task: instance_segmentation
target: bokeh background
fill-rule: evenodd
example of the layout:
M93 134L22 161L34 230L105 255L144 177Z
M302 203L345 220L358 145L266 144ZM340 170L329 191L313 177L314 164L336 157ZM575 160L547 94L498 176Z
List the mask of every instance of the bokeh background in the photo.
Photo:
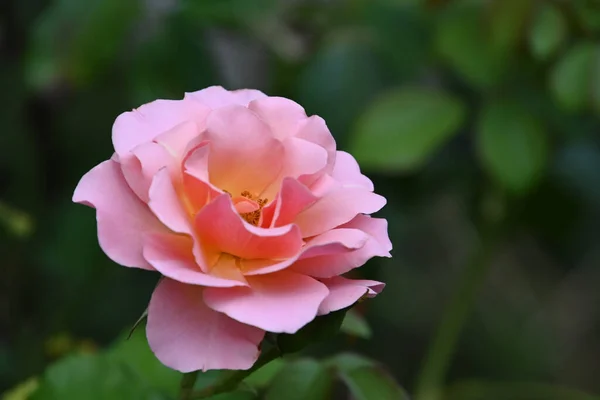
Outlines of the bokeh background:
M379 215L388 218L394 258L371 261L357 274L389 283L380 297L361 304L358 309L370 326L371 336L363 328L312 351L320 358L344 348L373 358L383 364L401 386L413 393L429 346L451 301L467 316L444 383L443 398L461 400L578 399L600 391L600 2L593 0L151 0L1 0L0 11L0 393L45 372L46 367L74 352L99 353L116 344L144 310L158 276L148 272L121 268L104 256L97 243L94 210L70 203L73 190L82 174L112 154L111 125L118 114L157 98L181 98L184 93L215 84L231 89L249 87L296 100L310 113L324 117L340 148L353 153L389 203ZM466 282L465 296L452 296ZM119 379L98 373L98 380Z

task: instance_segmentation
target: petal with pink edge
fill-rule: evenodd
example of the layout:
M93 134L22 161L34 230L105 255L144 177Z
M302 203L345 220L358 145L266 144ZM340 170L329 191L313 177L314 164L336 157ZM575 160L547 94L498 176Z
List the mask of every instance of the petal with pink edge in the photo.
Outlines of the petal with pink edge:
M239 105L246 106L253 100L267 97L265 94L258 90L250 89L242 89L229 91L220 86L213 86L194 92L186 93L186 98L191 98L213 109L235 104Z
M118 163L112 160L107 160L94 168L82 177L73 195L73 202L86 204L96 209L99 242L102 249L112 260L121 265L152 270L152 266L144 259L142 252L144 235L148 233L168 231L149 210L146 204L140 201L126 183Z
M249 369L257 359L259 354L258 346L264 335L264 331L241 323L211 309L204 304L201 287L181 283L164 277L153 293L149 306L146 330L149 346L160 361L168 367L185 373L198 370L228 369L232 370Z
M243 191L248 191L257 197L261 193L277 178L283 167L283 144L273 137L268 126L257 117L253 112L242 106L228 106L213 111L209 116L207 122L207 129L204 135L205 139L210 142L210 155L208 159L208 169L211 183L220 188L229 192L233 195L240 195Z
M355 185L370 191L374 191L374 186L371 180L361 173L359 165L352 155L343 151L337 151L336 160L333 170L332 177L344 185Z
M179 282L195 285L221 287L247 286L245 281L226 279L205 274L197 263L192 253L193 242L191 238L182 235L164 234L155 234L146 236L143 252L145 259L159 272L163 275Z
M273 274L247 277L250 288L241 287L229 288L206 288L204 292L204 300L210 308L224 313L237 321L263 329L270 332L277 332L294 333L314 319L320 304L328 295L327 287L313 278L286 271L281 271Z
M369 298L374 297L382 291L386 284L380 282L368 280L352 280L339 276L329 279L321 279L321 282L325 284L329 290L329 294L321 304L318 311L319 316L351 306L364 296Z
M269 125L273 133L276 138L282 140L295 134L301 125L307 117L304 108L292 100L280 97L273 97L258 98L249 103L248 108L257 114L263 121Z
M165 168L156 173L152 182L149 193L149 201L148 205L157 218L166 226L174 232L192 234L192 229L189 217L186 213L184 206L173 184L168 170Z
M376 256L381 257L391 257L389 251L393 248L387 233L387 222L385 219L373 218L363 215L359 215L350 222L341 226L340 228L348 229L349 228L361 230L368 236L366 243L360 248L353 251L332 254L318 255L306 253L297 261L293 265L291 269L298 272L319 278L328 278L340 275L363 265L370 259Z
M187 99L182 100L157 100L142 106L129 112L126 112L118 116L113 126L112 133L112 139L115 150L120 156L124 156L132 149L140 144L152 141L155 137L164 132L185 121L196 121L199 132L203 130L205 118L211 110L198 102Z
M323 171L330 174L333 169L334 164L336 161L336 143L323 118L316 116L311 116L303 122L296 135L296 137L312 142L324 148L327 152L328 156L327 161L327 165Z
M293 178L285 178L282 183L281 188L278 194L276 202L272 203L272 206L275 207L271 227L287 225L293 222L298 214L318 200L311 192L308 188Z
M283 227L267 229L253 226L245 222L236 212L228 195L223 194L204 207L197 215L195 222L200 242L206 251L219 253L223 252L244 259L285 259L293 256L298 253L302 245L299 229L294 225L288 225Z
M380 210L386 203L386 198L359 187L339 187L327 193L310 207L299 214L294 222L300 227L303 237L313 236L334 228L351 220L358 214L370 214Z

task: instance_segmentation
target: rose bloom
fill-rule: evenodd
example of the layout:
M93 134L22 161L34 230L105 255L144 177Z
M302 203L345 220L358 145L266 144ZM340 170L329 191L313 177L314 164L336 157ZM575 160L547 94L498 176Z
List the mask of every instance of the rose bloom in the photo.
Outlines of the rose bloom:
M146 331L150 347L163 364L183 372L214 369L249 369L257 359L265 332L294 333L317 317L349 306L364 296L371 297L383 290L384 283L343 278L342 274L362 265L373 256L390 257L391 244L388 237L386 220L368 216L384 207L385 199L373 192L373 183L360 172L358 164L350 154L336 150L336 144L323 119L317 116L308 117L302 107L288 99L268 96L257 90L228 91L216 86L185 95L183 100L157 100L120 115L114 123L112 136L115 152L111 159L96 166L80 180L72 200L96 208L99 244L110 259L121 265L157 271L162 275L149 303Z

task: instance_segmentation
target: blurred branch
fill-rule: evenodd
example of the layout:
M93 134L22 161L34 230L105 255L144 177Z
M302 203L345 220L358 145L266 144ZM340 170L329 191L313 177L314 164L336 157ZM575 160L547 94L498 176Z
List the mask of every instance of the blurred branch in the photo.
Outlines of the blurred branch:
M437 400L441 398L444 381L448 368L464 325L471 311L479 289L485 279L490 263L490 258L497 243L497 232L502 220L503 213L500 204L495 204L501 208L492 213L487 213L483 227L480 232L480 243L473 252L461 278L458 287L451 298L436 334L430 346L417 381L415 396L415 400ZM482 211L486 214L486 210Z

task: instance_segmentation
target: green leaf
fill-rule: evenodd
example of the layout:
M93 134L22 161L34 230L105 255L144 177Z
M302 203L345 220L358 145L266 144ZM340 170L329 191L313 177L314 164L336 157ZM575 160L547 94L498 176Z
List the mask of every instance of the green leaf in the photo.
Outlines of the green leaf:
M15 387L8 392L4 393L1 400L25 400L29 399L32 394L38 389L39 385L38 379L35 377L33 377Z
M253 373L244 380L244 382L256 388L263 388L269 385L273 379L287 363L283 358L278 358L268 363Z
M341 377L349 389L353 397L357 400L408 400L409 398L405 392L387 372L377 367L359 367L342 373Z
M358 337L366 339L370 338L372 334L371 330L368 324L364 318L354 310L349 310L346 314L341 326L340 331L349 335Z
M437 25L436 38L436 48L441 58L447 63L465 80L472 85L481 88L488 88L498 83L503 72L505 60L502 53L498 51L497 47L491 45L487 38L482 12L481 6L456 4L447 11Z
M124 366L108 357L101 355L73 355L65 358L48 368L45 373L38 389L31 398L35 400L54 400L71 399L104 400L122 399L135 400L161 400L160 394L155 393L128 371Z
M303 400L307 399L316 400L325 400L330 399L330 395L333 379L331 373L321 364L315 360L305 359L301 359L288 364L278 374L266 393L265 400Z
M326 360L324 364L329 367L333 368L340 371L351 371L358 368L365 367L372 367L376 365L375 361L365 357L358 354L350 353L340 353Z
M329 128L340 146L344 147L347 142L347 133L358 115L384 86L384 80L382 76L382 67L364 32L344 31L330 37L323 46L312 58L298 77L297 86L297 98L310 114L316 114L325 119Z
M592 84L592 74L598 52L596 47L593 43L587 42L582 42L577 44L568 51L556 65L550 76L550 84L552 92L556 100L565 110L573 112L580 111L585 108L588 103L590 88Z
M137 329L128 340L125 335L122 335L108 352L109 356L127 366L143 381L149 386L161 391L162 393L174 395L178 392L181 375L180 373L165 366L155 357L148 345L144 329Z
M480 157L483 164L492 177L512 192L519 194L525 192L535 184L541 176L546 163L548 150L547 136L538 120L517 104L505 102L497 102L489 105L483 109L478 122L477 143Z
M566 40L567 36L567 24L560 10L553 3L545 2L540 5L539 10L535 16L529 32L529 45L533 56L540 60L546 60L556 52Z
M317 318L294 334L281 334L277 335L277 344L282 354L293 353L301 350L305 347L312 343L328 339L335 336L339 331L348 308L317 317Z
M414 87L395 90L387 93L372 103L359 120L351 142L350 150L361 164L366 168L374 168L393 171L414 170L426 163L432 154L457 132L463 121L465 114L465 108L459 100L445 93L430 89Z
M453 385L445 397L448 400L507 400L505 399L517 400L600 400L598 396L591 395L576 389L551 384L539 383L528 383L530 382L519 383L499 382L501 383L489 382L468 381Z
M53 3L40 18L33 31L26 68L26 79L31 87L38 89L44 89L64 78L75 84L86 84L114 61L118 52L126 42L124 39L139 13L139 0L124 1L118 0L93 0L82 2L75 0L60 0Z
M257 399L257 395L251 391L245 390L237 390L233 392L224 393L213 396L206 398L206 400L252 400Z

